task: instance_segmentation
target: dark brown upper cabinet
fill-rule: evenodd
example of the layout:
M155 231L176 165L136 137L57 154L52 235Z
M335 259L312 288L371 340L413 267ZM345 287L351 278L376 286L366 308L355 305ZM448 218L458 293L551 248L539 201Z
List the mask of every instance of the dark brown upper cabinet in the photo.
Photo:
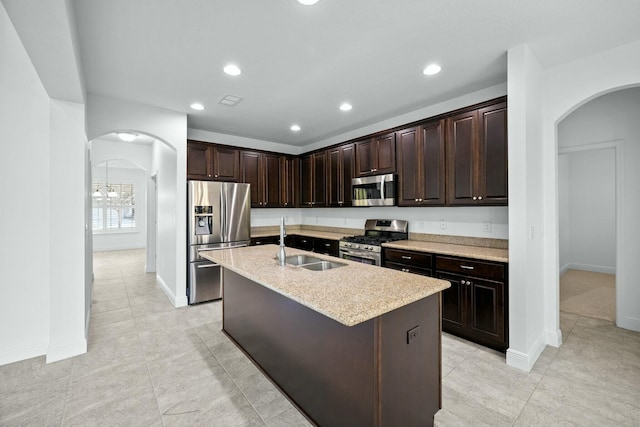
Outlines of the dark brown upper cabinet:
M352 200L351 181L354 176L355 161L354 150L354 144L346 144L341 146L327 150L328 171L327 180L327 205L340 207L352 205Z
M204 180L227 181L238 182L240 179L240 173L239 150L234 148L199 142L192 141L188 141L187 148L187 179L196 180Z
M396 132L398 176L399 185L397 202L399 206L410 206L445 205L445 120L440 120Z
M283 207L296 207L298 202L299 176L299 160L297 157L287 156L281 156L281 176L280 180L281 194L280 205Z
M357 176L375 175L392 173L396 173L396 147L395 132L374 137L365 141L356 142L356 172Z
M321 207L326 206L326 184L327 152L323 151L304 155L301 160L301 207Z
M242 151L240 154L240 165L242 182L251 184L251 207L279 207L281 194L281 156L276 154L265 153L250 151Z
M447 119L447 205L507 205L508 200L507 173L508 169L507 158L507 110L506 101L497 104L458 114Z

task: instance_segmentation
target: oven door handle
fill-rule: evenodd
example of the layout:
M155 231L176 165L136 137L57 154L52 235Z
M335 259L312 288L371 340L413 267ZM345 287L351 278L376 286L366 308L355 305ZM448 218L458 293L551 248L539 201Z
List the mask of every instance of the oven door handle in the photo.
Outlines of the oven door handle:
M344 254L353 256L358 257L363 259L367 259L375 261L378 259L375 257L367 256L360 253L347 250L342 250L341 249L340 254Z

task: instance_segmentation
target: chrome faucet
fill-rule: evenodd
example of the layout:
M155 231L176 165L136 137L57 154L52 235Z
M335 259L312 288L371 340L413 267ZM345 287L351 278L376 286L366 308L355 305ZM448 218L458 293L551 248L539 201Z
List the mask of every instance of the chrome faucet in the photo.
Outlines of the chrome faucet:
M285 218L281 216L280 233L280 241L279 250L277 254L278 261L280 266L286 266L285 239L286 234L285 227Z

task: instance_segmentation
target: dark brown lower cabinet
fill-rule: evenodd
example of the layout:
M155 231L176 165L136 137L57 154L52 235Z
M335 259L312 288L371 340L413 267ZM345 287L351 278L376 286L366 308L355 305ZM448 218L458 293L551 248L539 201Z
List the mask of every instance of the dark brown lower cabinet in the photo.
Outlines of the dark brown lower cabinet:
M287 235L285 239L285 245L288 247L324 254L337 257L339 256L339 241L337 240L319 238L292 234L293 235Z
M440 294L435 294L354 326L348 327L228 269L224 269L223 330L314 424L321 426L379 427L388 426L433 426L434 416L441 406L441 387ZM420 334L408 344L408 330L413 330L420 325Z
M503 352L508 348L508 299L506 282L507 278L507 264L489 262L453 257L436 256L436 277L451 282L451 287L442 292L442 330Z

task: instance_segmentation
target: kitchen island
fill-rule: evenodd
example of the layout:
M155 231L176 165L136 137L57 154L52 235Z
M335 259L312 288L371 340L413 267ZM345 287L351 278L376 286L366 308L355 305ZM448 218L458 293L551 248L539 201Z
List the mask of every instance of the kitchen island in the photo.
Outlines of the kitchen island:
M343 262L344 266L323 271L311 271L298 266L279 266L274 256L278 246L267 245L226 250L202 252L203 257L223 265L223 330L315 424L323 426L343 425L364 426L432 425L435 412L440 408L441 390L440 366L441 360L440 335L440 292L449 287L449 282L287 248L287 255L307 254L324 260Z

